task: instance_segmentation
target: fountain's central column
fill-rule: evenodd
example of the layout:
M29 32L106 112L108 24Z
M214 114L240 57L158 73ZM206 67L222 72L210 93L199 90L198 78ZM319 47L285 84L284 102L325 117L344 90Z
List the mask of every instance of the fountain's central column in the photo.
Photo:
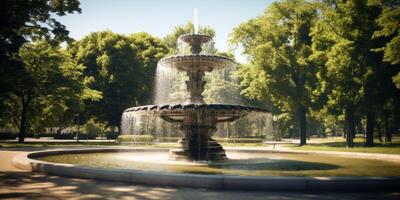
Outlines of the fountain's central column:
M185 103L193 103L204 104L204 98L202 94L203 90L204 92L204 87L206 83L206 81L203 81L204 71L188 71L187 74L189 78L188 82L187 80L186 83L187 89L190 95L190 96L187 102Z

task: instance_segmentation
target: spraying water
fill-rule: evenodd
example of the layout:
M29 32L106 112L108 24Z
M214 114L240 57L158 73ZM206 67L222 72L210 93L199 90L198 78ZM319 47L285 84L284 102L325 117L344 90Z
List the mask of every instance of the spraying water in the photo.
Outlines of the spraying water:
M194 30L194 34L198 34L199 25L198 20L198 9L196 8L194 8L193 13L193 20Z

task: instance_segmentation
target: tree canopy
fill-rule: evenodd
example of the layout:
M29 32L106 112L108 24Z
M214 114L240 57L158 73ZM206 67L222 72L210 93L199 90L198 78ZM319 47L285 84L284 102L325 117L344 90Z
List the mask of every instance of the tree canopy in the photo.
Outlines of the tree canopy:
M297 118L301 131L301 144L306 144L306 114L310 106L312 106L312 93L316 84L316 67L311 58L311 42L310 31L315 20L316 12L315 6L307 1L282 1L273 3L266 11L265 14L242 24L234 30L231 42L242 45L245 53L250 56L251 67L243 69L242 83L245 95L250 97L261 98L268 96L277 107L283 112L291 113Z
M96 118L106 123L111 127L119 127L122 113L126 108L150 101L152 97L151 93L156 66L157 61L168 52L167 47L158 39L145 33L133 34L129 36L114 33L110 31L94 32L74 43L70 49L78 63L86 67L84 71L84 75L87 79L90 87L102 92L103 98L99 101L94 102L92 101L86 103L87 108L86 111L87 116Z

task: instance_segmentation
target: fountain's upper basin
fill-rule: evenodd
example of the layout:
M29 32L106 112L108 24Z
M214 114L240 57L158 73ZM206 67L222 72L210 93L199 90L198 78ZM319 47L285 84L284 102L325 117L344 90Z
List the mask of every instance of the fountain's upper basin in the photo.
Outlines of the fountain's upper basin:
M180 40L186 43L198 43L200 44L205 43L211 41L212 37L208 35L200 34L184 34L179 37L178 40Z
M165 120L171 122L181 122L188 116L199 115L211 118L216 119L217 122L231 122L236 120L246 115L251 112L270 112L266 109L251 106L247 106L230 104L167 104L165 105L153 105L139 106L126 109L124 112L131 112L147 114L148 113L155 113Z
M175 68L181 71L187 72L194 71L198 71L209 72L215 69L221 69L226 67L235 65L235 62L231 59L227 57L222 56L210 55L202 55L194 54L192 55L178 55L167 57L164 58L159 61L159 63L165 66Z

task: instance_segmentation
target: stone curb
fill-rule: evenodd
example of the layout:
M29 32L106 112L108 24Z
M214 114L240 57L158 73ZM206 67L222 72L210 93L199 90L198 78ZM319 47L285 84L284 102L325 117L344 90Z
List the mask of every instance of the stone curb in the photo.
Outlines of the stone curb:
M70 164L53 163L36 160L34 158L51 155L77 153L109 152L126 151L166 151L166 149L159 149L131 148L127 149L117 148L97 148L95 149L52 150L34 152L21 154L14 157L12 162L15 167L29 171L46 173L55 175L79 178L84 178L140 184L157 186L186 187L214 189L223 190L248 190L271 191L348 191L352 192L357 191L364 191L368 192L375 191L400 191L400 177L271 177L257 177L225 175L209 175L151 172L131 169L109 169L77 166ZM281 152L276 150L273 152ZM247 152L250 150L243 150Z

